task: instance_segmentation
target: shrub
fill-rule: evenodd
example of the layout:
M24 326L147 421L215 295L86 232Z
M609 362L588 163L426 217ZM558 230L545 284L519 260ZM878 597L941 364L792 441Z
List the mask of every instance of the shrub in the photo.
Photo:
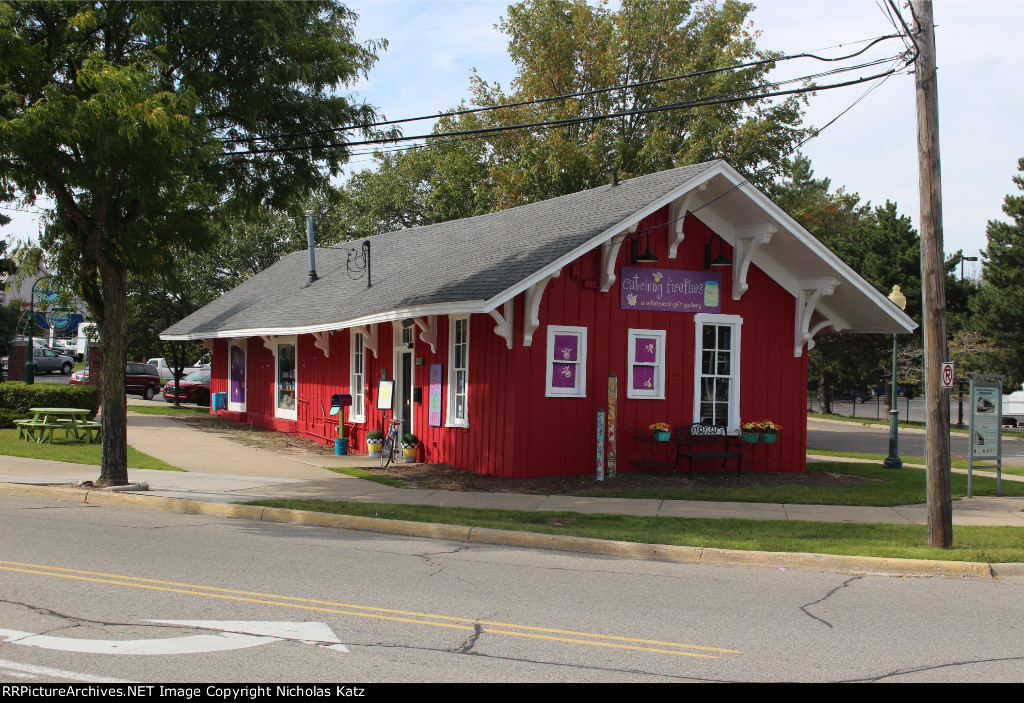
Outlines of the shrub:
M87 385L80 386L53 384L28 384L18 381L0 383L0 427L7 428L14 427L13 420L31 417L30 407L53 407L82 408L90 410L88 418L93 419L99 410L99 387Z
M366 442L381 442L384 436L382 431L376 430L371 431L367 432L366 437Z

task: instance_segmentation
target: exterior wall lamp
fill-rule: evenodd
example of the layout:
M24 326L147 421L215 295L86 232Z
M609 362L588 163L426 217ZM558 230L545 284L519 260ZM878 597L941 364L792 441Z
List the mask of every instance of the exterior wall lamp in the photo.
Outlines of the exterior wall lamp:
M705 245L704 254L704 267L706 270L712 267L719 267L730 266L733 261L724 255L724 241L720 235L715 233L707 245ZM719 249L718 256L712 260L712 247L716 238L719 242Z
M649 240L650 234L646 230L631 241L631 264L634 266L641 263L658 263L659 259L650 251ZM639 254L639 239L641 235L646 236L646 247L643 254Z

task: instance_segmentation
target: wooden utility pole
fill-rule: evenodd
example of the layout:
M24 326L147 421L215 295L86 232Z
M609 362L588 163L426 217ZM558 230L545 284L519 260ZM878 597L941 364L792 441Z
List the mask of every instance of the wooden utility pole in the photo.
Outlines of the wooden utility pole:
M925 394L928 543L932 548L952 548L952 511L950 482L949 415L949 391L941 387L941 364L949 359L946 326L946 311L939 145L938 112L933 11L932 0L912 0L918 26L916 38L919 51L915 67L919 162L920 220L925 372Z

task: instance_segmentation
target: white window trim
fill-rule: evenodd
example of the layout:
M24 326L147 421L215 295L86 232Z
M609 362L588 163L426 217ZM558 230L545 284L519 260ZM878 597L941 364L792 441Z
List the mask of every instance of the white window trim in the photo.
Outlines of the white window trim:
M248 363L249 359L246 339L230 341L228 345L228 390L227 394L228 400L228 410L235 412L246 412L247 408L248 394ZM239 403L231 401L231 366L232 348L239 347L245 355L245 369L243 369L245 393L245 401Z
M365 395L366 381L366 370L367 350L362 332L351 332L350 337L350 372L349 387L353 403L348 410L348 422L361 423L366 422L366 399ZM356 342L359 338L362 358L362 383L357 382L355 371L356 353ZM359 415L354 414L354 410L357 406L357 397L362 399L363 414Z
M626 384L627 398L634 399L665 399L666 355L665 347L668 333L664 330L628 329L628 359ZM636 338L654 338L658 340L657 356L654 364L643 363L642 366L653 366L655 371L654 387L650 390L633 388L633 369L636 364L635 355L635 342Z
M731 345L733 351L732 366L733 371L730 377L728 432L735 433L739 431L740 419L739 403L740 405L741 335L742 316L732 315L705 313L694 314L695 332L693 418L694 423L700 422L700 389L702 354L702 329L705 324L732 326Z
M545 368L545 397L575 397L586 398L587 344L587 327L557 326L549 325L547 329L546 361ZM554 344L555 336L561 334L574 334L579 336L579 342L577 352L577 386L573 388L559 388L553 387L552 382L554 367Z
M297 420L298 395L298 368L299 364L298 355L298 346L295 335L288 337L278 337L274 339L274 395L273 397L275 417L292 420ZM279 365L278 360L280 348L289 345L295 347L295 376L294 380L295 388L295 408L288 410L279 407Z
M446 415L445 426L466 428L469 426L468 415L470 388L469 380L470 376L469 362L470 358L470 315L449 315L448 344L448 367L446 401ZM466 321L465 360L466 385L465 389L466 401L466 416L462 418L456 418L453 413L455 406L455 373L456 369L454 364L455 356L454 352L456 323L461 320Z

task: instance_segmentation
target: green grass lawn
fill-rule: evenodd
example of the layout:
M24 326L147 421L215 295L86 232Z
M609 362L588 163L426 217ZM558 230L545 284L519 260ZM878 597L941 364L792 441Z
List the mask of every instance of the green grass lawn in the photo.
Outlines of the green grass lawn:
M924 469L906 467L901 470L882 469L880 465L839 462L810 463L809 469L857 476L866 480L862 483L840 486L791 485L775 486L723 486L711 485L682 489L636 489L589 491L581 491L576 495L628 498L639 498L828 505L889 506L922 503L926 502L926 474ZM975 476L973 480L973 492L975 496L995 495L996 483L994 478ZM951 492L954 499L967 496L967 475L951 474ZM1024 482L1002 481L1002 492L1004 496L1024 495Z
M15 429L0 430L0 455L15 456L100 466L101 462L101 445L66 439L55 432L52 444L47 442L41 443L29 442L18 438L19 431ZM184 471L128 446L127 465L132 468L177 471Z
M403 481L373 474L361 468L345 467L326 467L331 471L382 484L400 488L406 485Z
M927 527L922 525L831 523L800 521L768 521L658 517L435 507L431 506L296 500L261 500L250 504L310 511L391 519L566 535L643 543L776 552L795 552L902 558L988 562L1024 562L1024 544L1019 527L954 527L954 549L940 550L927 548Z

